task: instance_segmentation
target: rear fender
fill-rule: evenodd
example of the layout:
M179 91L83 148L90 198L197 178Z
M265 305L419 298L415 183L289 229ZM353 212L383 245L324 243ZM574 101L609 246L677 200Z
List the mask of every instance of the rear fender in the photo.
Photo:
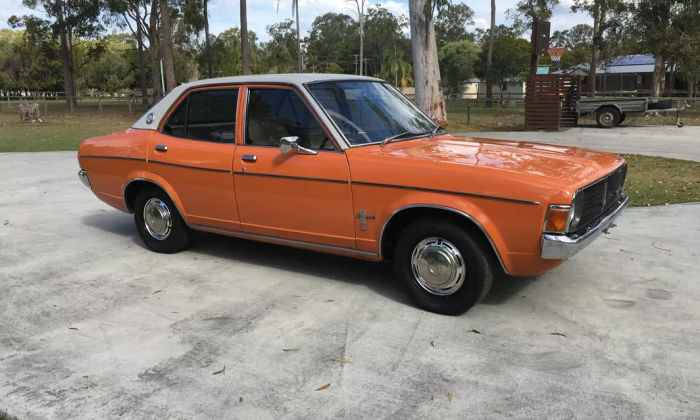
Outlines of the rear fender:
M129 204L127 200L127 192L129 187L133 182L140 181L149 182L165 191L176 206L180 214L188 225L189 227L189 222L180 198L170 184L163 178L159 175L144 171L135 171L128 174L125 178L122 190L122 197L125 211L129 213L133 213L133 209Z

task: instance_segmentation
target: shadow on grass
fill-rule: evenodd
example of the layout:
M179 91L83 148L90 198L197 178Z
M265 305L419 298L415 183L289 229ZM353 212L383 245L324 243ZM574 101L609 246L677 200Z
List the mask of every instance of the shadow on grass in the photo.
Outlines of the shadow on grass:
M365 286L382 296L402 304L415 307L394 278L393 268L390 263L379 263L338 256L301 249L203 232L195 231L194 242L188 252L264 267L318 277L320 281L324 279ZM130 238L139 247L149 252L141 240L135 228L132 216L115 211L86 214L82 219L83 223L108 233ZM505 302L517 295L535 278L523 278L501 275L495 277L491 290L482 303L492 305L497 305Z

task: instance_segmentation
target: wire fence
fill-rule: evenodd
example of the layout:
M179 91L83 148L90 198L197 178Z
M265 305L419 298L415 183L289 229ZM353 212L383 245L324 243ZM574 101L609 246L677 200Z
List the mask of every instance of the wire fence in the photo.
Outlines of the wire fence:
M37 104L40 112L44 114L63 113L88 113L111 114L126 114L131 115L143 113L153 105L160 97L131 94L87 95L68 96L49 93L39 93L32 95L0 95L0 113L13 112L19 110L21 104Z

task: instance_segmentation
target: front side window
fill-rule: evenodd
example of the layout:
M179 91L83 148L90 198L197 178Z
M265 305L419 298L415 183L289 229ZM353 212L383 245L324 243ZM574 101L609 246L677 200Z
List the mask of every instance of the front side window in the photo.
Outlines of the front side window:
M325 110L352 145L357 145L381 142L386 138L399 135L409 136L428 135L438 126L412 103L393 88L382 82L348 81L350 82L326 82L310 84L308 87L312 94Z
M335 150L334 145L319 122L296 91L290 89L268 88L249 88L245 144L262 146L279 147L281 137L298 137L299 145L308 149Z
M208 90L192 92L180 103L163 127L163 132L178 137L196 140L225 143L235 143L236 116L238 97L238 89L222 89L220 90Z

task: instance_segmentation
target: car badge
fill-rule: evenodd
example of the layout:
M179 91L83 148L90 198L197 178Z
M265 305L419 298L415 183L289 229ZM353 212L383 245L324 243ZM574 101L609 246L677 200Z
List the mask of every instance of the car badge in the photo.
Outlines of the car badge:
M149 113L146 118L146 122L147 124L151 124L154 120L154 113Z

